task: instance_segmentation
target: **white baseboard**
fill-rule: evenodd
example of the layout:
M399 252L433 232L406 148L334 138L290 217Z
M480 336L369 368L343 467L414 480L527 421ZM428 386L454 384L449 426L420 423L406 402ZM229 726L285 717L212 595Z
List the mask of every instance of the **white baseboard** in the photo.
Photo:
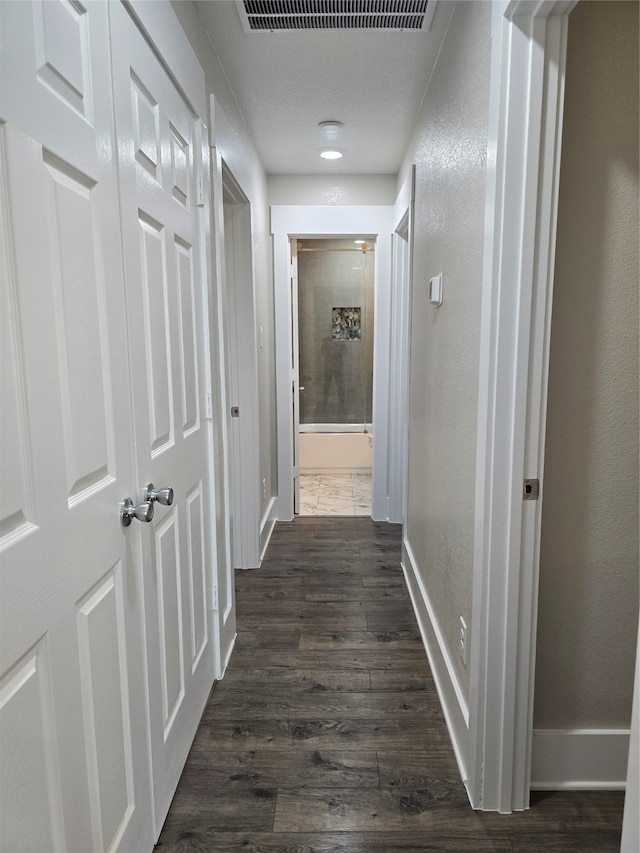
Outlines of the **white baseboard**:
M402 566L424 645L429 661L451 739L462 781L467 784L467 747L469 736L469 709L447 649L433 608L423 583L409 542L405 537L403 541Z
M277 519L276 506L276 498L272 497L267 508L260 525L260 563L262 562L272 534Z
M233 637L226 654L223 662L222 671L220 678L221 679L223 678L230 660L233 650L234 650L237 637L237 632Z
M535 790L560 790L564 789L583 790L624 789L626 784L627 766L629 747L629 730L609 729L539 730L533 729L531 787Z

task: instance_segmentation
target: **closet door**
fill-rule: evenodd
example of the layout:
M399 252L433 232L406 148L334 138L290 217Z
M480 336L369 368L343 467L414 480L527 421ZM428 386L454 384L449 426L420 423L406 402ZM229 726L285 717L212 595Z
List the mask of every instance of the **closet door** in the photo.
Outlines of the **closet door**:
M156 503L154 523L143 531L145 617L148 658L151 739L156 831L161 829L213 682L214 652L207 595L211 585L214 524L210 504L211 436L205 408L205 337L207 312L203 274L203 208L198 206L200 160L202 155L201 124L182 92L189 89L178 77L171 77L123 5L114 2L110 7L112 35L116 118L121 170L121 215L123 224L128 323L131 356L139 488L149 483L174 490L172 505Z
M104 2L1 2L0 179L1 354L0 633L0 849L8 851L56 851L149 850L152 844L151 809L139 548L142 522L123 528L119 513L123 497L140 498L134 465L131 403L113 123L107 9Z

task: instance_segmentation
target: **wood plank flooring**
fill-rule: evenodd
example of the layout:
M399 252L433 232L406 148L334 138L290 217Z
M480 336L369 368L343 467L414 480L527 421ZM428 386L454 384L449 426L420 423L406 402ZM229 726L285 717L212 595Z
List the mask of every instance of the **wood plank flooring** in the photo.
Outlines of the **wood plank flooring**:
M400 567L400 528L359 518L298 518L293 523L277 525L261 569L237 574L238 641L225 677L213 690L155 852L202 851L209 853L463 853L603 853L619 850L623 797L620 792L567 792L534 794L530 811L509 815L474 812L468 804Z

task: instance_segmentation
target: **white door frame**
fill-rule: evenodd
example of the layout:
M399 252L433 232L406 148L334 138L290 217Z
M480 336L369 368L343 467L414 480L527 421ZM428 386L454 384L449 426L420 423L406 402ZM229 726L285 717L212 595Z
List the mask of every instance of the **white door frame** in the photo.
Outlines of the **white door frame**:
M538 478L542 498L548 367L568 15L575 0L515 0L494 5L481 334L471 664L470 715L467 787L474 808L504 812L528 808L529 802L536 635L541 500L523 502L523 478Z
M232 354L228 352L225 370L227 378L230 409L227 414L234 450L231 455L231 480L233 505L232 554L234 568L257 568L260 563L259 445L258 376L257 347L251 237L251 207L248 199L223 159L222 168L225 262L227 302L224 317L228 325L227 344L233 341ZM240 415L229 414L236 406Z
M222 527L222 544L218 554L218 568L214 598L220 653L217 677L222 678L235 643L236 633L234 568L231 552L231 495L230 472L230 440L227 415L229 405L227 396L223 283L226 274L225 265L222 159L218 149L213 144L216 113L215 104L212 97L210 138L211 148L211 185L212 189L211 252L213 257L215 294L210 302L210 327L216 329L215 344L212 348L211 369L217 385L215 414L217 422L215 430L216 438L220 445L218 457L223 462L220 474L222 481L218 486L220 496L219 521ZM209 413L212 419L214 415L214 403L212 398Z
M298 378L294 375L291 331L293 319L290 292L289 241L291 237L307 238L363 234L377 235L374 316L373 461L373 497L372 518L382 521L387 520L388 502L387 461L389 450L389 365L390 343L391 241L395 223L393 206L291 206L271 206L271 232L273 236L274 266L278 457L278 488L277 519L290 522L294 516L294 440L291 396L293 384Z
M391 306L390 375L392 379L389 395L389 447L387 476L388 486L388 500L387 517L390 522L404 523L406 512L408 469L409 378L410 370L410 348L413 259L413 234L415 187L415 166L413 166L396 200L394 211L394 233L392 238L393 266L391 289Z
M210 97L211 118L210 143L212 147L213 197L213 236L215 259L215 272L219 317L218 325L220 362L218 379L222 390L223 410L219 413L224 445L224 458L230 460L230 406L240 406L239 429L239 441L242 459L241 474L235 475L234 471L225 472L227 479L225 491L227 496L224 507L225 525L228 536L230 529L230 498L233 490L240 489L241 518L233 521L241 532L241 540L230 555L231 567L227 571L233 575L233 568L257 568L260 564L260 470L258 388L258 339L256 323L253 259L251 240L251 201L244 185L247 177L234 159L225 155L232 149L234 134L215 97ZM225 356L224 301L224 284L226 275L224 221L224 192L230 193L236 202L246 206L246 219L241 230L246 232L245 237L247 244L244 253L239 252L236 259L240 274L240 286L237 291L238 309L229 321L237 324L239 364L238 371L240 400L236 402L229 398L227 367Z

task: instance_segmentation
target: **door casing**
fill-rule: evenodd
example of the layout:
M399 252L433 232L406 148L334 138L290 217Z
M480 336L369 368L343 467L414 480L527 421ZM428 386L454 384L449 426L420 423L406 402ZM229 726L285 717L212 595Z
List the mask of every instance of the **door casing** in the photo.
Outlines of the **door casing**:
M271 216L274 256L278 453L278 493L277 516L280 521L291 521L294 516L294 433L291 396L293 384L298 379L294 365L291 330L297 319L293 315L291 294L290 257L290 241L292 237L299 238L337 237L362 233L377 236L374 321L373 452L373 499L372 516L374 520L388 521L388 491L389 419L390 371L391 242L394 225L394 206L271 206Z

